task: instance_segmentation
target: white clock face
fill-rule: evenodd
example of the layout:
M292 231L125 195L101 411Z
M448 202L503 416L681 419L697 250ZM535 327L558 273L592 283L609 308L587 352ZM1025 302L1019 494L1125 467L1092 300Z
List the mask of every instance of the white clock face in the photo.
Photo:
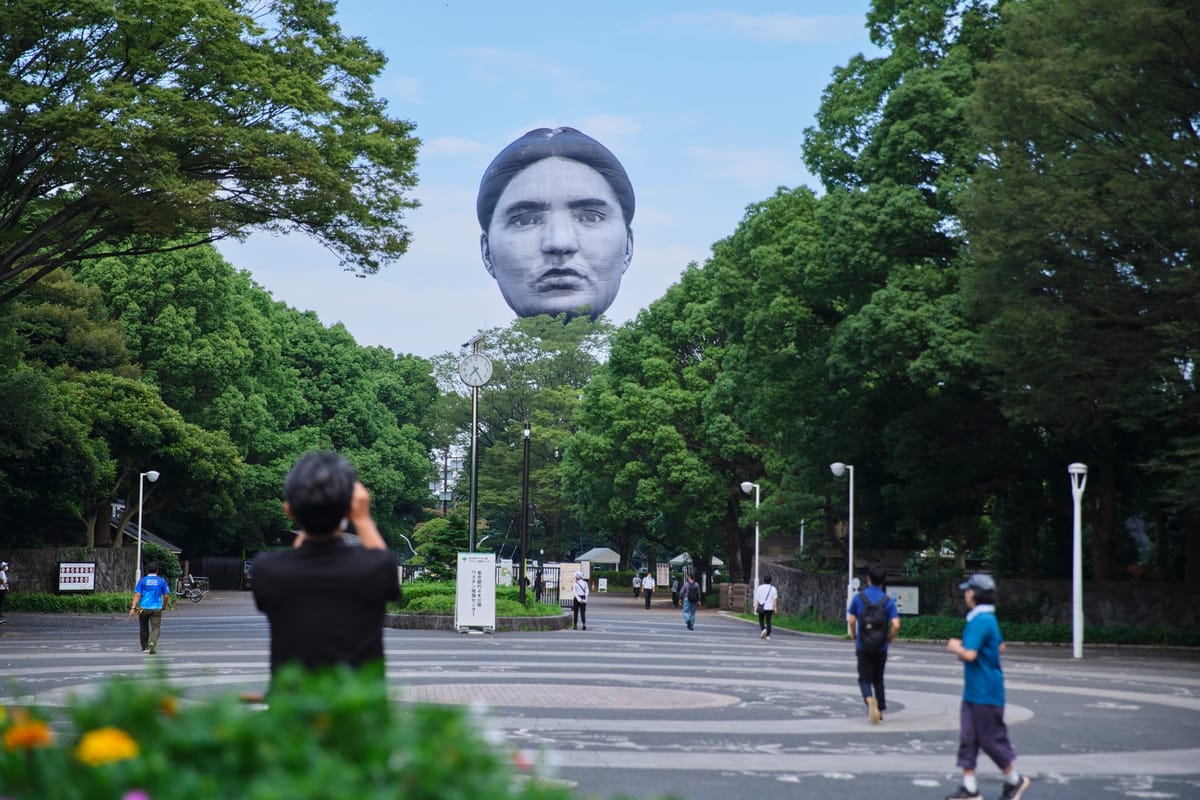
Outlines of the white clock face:
M459 369L460 377L465 384L476 387L486 384L492 375L492 363L486 356L480 353L470 353L460 362Z

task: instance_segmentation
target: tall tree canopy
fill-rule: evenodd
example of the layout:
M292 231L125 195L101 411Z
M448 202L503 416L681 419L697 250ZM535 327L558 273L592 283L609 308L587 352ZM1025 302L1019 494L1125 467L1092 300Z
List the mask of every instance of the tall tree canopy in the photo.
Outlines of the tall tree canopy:
M116 254L145 253L188 247L256 229L297 230L319 239L352 268L369 274L406 251L410 235L402 224L404 211L416 204L404 194L415 185L416 140L410 123L389 117L372 87L386 60L360 38L345 36L333 20L335 4L326 0L167 0L67 2L60 0L0 0L0 273L0 304L61 265Z
M976 175L964 203L973 262L966 293L982 324L981 351L1003 409L1012 419L1041 426L1054 440L1078 442L1075 458L1094 465L1090 491L1100 500L1093 521L1093 566L1101 578L1111 569L1118 520L1137 513L1187 527L1192 574L1200 576L1200 498L1195 491L1200 465L1200 395L1196 372L1200 339L1200 161L1200 5L1182 0L1028 0L1005 6L1004 46L982 70L970 118L985 147L987 166Z

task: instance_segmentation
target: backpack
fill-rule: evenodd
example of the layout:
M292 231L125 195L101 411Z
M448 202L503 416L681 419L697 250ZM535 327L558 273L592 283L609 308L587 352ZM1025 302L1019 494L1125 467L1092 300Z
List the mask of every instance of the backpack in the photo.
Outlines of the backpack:
M857 620L861 652L878 653L884 650L888 638L887 633L890 622L887 611L888 596L885 592L877 602L871 603L864 592L860 592L863 608Z
M700 594L699 584L694 581L687 587L688 593L687 597L689 601L694 604L698 604L700 600Z

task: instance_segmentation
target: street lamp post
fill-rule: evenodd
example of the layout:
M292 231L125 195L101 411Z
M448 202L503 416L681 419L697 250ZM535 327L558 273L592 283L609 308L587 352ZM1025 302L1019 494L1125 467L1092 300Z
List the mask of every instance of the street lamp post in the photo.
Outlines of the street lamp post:
M755 508L756 512L755 525L755 542L753 572L753 584L756 589L759 584L759 561L760 531L758 513L760 502L760 485L757 483L746 481L739 484L743 493L749 494L753 489L755 500Z
M1073 589L1072 602L1073 658L1082 658L1083 652L1084 625L1082 593L1082 500L1085 488L1088 468L1085 464L1076 462L1069 465L1068 470L1070 476L1074 504L1073 525Z
M135 586L142 576L142 520L143 498L143 479L147 479L152 483L157 481L160 475L159 471L151 470L139 474L139 491L138 514L137 541L137 553L135 575Z
M520 565L518 577L519 593L520 602L524 605L526 592L526 568L527 550L529 543L529 486L530 464L531 428L527 419L523 428L523 463L522 486L522 508L520 542Z
M846 602L847 617L849 606L853 598L854 564L854 467L840 462L835 462L829 466L834 477L840 477L849 472L849 508L848 531L848 572ZM849 632L849 620L847 619L847 628Z

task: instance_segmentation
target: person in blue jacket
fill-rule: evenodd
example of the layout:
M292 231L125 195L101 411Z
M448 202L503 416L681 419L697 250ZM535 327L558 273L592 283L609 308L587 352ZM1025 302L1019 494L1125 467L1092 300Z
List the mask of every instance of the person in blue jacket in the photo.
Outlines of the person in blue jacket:
M1005 691L1001 660L1004 642L995 614L995 581L989 574L975 574L959 586L969 610L961 639L951 638L946 648L964 664L964 690L960 713L960 736L957 764L963 771L962 786L946 800L982 800L975 772L979 750L985 752L1003 772L1005 781L1000 800L1019 800L1030 785L1030 778L1019 774L1015 768L1016 753L1010 741L1004 718Z

